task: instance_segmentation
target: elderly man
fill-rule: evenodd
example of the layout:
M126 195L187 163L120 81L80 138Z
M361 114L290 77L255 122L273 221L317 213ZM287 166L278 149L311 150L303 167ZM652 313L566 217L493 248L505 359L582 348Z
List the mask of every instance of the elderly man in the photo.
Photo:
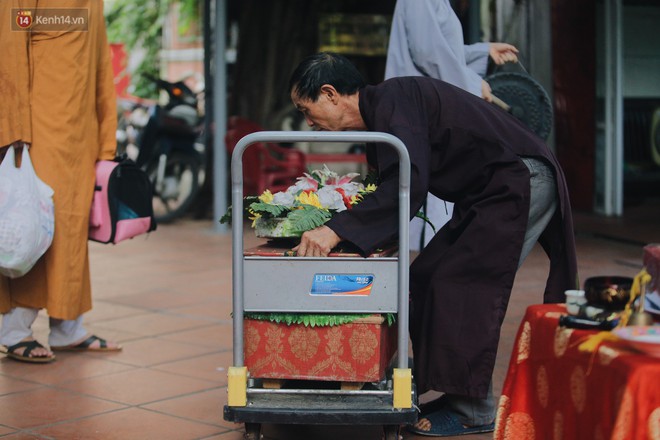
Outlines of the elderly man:
M403 141L411 157L411 213L420 209L427 192L456 204L452 217L414 261L410 270L411 309L410 328L414 357L414 376L419 393L433 390L445 393L412 430L426 435L441 436L492 431L495 412L491 381L501 328L517 269L538 240L551 260L544 301L563 302L563 291L576 286L577 270L571 212L565 180L557 160L545 144L516 119L498 107L440 80L422 77L403 77L390 79L374 86L367 85L355 67L343 56L323 52L304 59L291 76L289 87L292 100L313 129L334 131L367 130L391 133ZM378 188L353 209L338 213L322 227L304 233L296 249L299 256L325 256L342 240L350 241L366 254L396 237L398 225L398 156L390 146L368 145L368 154L378 171Z

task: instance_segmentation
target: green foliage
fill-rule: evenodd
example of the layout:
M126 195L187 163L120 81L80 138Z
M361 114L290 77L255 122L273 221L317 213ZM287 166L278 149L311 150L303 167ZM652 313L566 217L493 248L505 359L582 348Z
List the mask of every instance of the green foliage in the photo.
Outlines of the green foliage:
M283 213L291 210L291 208L281 205L270 204L259 201L259 202L252 203L248 206L250 211L258 212L263 214L267 214L273 217L280 217Z
M232 217L232 205L228 206L227 212L220 218L219 222L222 224L226 224L231 223Z
M245 214L249 213L249 206L253 203L259 202L258 196L246 196L243 200L243 205ZM220 218L219 222L222 224L231 223L232 219L232 205L229 205L226 213Z
M293 210L287 217L290 222L290 230L293 232L304 232L313 229L322 225L330 219L332 215L329 211L320 209L304 204L302 209Z
M268 313L248 312L244 314L245 318L274 322L279 324L283 323L289 325L301 324L307 327L321 327L341 325L351 323L358 319L372 316L369 314L317 314L295 313ZM396 314L388 313L384 315L388 326L392 326L396 321Z
M193 22L199 19L201 12L200 8L202 7L203 2L200 0L179 0L180 7L179 12L180 20L178 28L180 34L184 34L188 33L191 29Z
M179 32L184 33L188 31L192 22L199 19L199 14L201 2L197 0L115 0L107 3L106 17L108 40L113 43L124 43L127 54L139 50L144 50L144 57L135 71L131 73L131 81L135 88L133 95L148 98L157 98L158 92L155 84L149 80L147 76L158 77L160 72L160 62L158 54L162 46L162 30L170 5L180 3L180 13Z
M371 184L377 186L378 186L379 182L377 170L373 168L369 168L368 172L363 181L363 185L366 187Z

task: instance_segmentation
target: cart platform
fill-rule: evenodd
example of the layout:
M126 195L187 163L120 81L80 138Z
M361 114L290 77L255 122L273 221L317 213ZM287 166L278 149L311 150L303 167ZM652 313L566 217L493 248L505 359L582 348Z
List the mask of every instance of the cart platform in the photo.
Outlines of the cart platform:
M414 407L401 410L392 409L392 398L391 393L376 390L372 392L365 390L335 394L324 393L325 390L310 390L302 395L298 389L296 393L274 392L255 394L248 393L248 405L244 407L233 407L225 406L224 411L224 419L229 421L247 423L295 424L316 425L401 425L414 423L417 419L417 411Z

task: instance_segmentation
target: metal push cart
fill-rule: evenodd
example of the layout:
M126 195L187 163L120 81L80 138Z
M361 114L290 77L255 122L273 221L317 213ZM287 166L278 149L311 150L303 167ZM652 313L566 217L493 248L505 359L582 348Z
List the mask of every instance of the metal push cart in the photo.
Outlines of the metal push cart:
M320 425L383 425L385 440L398 439L400 425L411 424L417 420L416 395L408 362L408 325L409 255L408 248L410 161L408 153L401 140L389 134L377 132L304 132L266 131L250 134L242 138L234 149L231 162L232 182L232 204L236 209L232 220L233 332L233 365L228 370L228 402L224 409L224 420L245 423L246 439L260 439L261 423ZM242 154L248 146L258 142L318 142L383 143L395 148L399 156L399 226L398 255L384 258L336 258L244 256L242 208L243 198ZM365 313L396 313L398 330L396 362L380 383L370 389L346 390L315 387L276 389L264 388L259 380L251 377L244 362L244 312ZM315 295L311 292L314 277L319 274L350 274L354 276L367 275L373 280L371 293L365 296Z

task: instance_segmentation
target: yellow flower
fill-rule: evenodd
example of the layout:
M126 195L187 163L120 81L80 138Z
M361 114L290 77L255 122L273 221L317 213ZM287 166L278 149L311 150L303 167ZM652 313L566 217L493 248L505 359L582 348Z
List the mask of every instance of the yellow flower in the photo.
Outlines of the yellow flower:
M320 209L324 209L323 208L316 193L302 191L296 199L302 204L313 206Z
M259 213L249 210L249 213L253 215L248 217L252 222L251 227L254 228L256 227L256 220L263 216Z
M350 203L351 205L355 205L359 203L363 198L360 194L355 195L351 196Z
M377 188L375 184L368 184L364 190L364 192L369 193L374 192L376 189Z
M264 203L271 204L273 200L273 194L270 192L271 191L267 189L258 197L260 201Z

